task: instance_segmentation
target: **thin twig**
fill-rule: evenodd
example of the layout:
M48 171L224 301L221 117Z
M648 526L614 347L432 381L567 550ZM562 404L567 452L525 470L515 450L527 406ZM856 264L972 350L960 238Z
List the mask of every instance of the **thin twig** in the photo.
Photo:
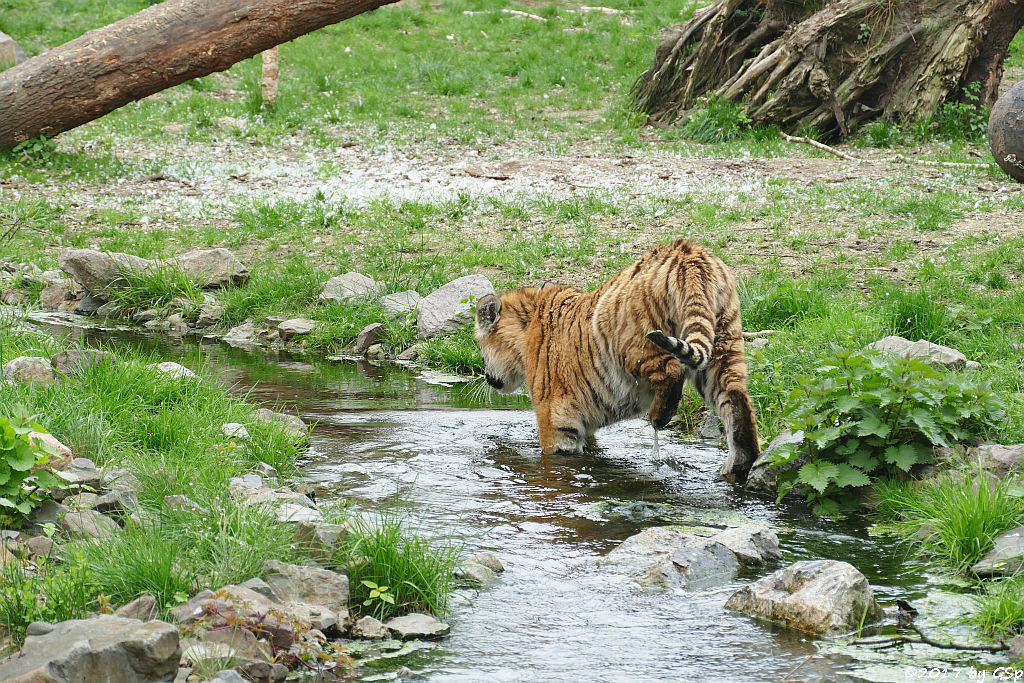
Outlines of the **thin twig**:
M806 144L846 160L857 162L862 162L863 160L837 149L824 144L805 136L791 136L781 131L780 134L787 142Z
M883 647L892 647L904 644L923 644L942 649L949 649L963 651L986 652L999 652L1008 650L1009 646L1006 642L1002 641L989 645L980 644L976 645L948 641L944 642L936 640L928 636L918 627L912 623L909 625L920 637L906 636L895 636L886 638L870 639L858 639L851 641L851 644L860 645L869 645Z
M806 662L816 655L808 655L803 659L784 676L780 681L788 681L789 677L802 667Z
M881 159L864 159L853 156L840 150L805 136L791 136L783 132L779 134L788 142L806 144L845 160L861 163L905 163L946 167L975 168L987 168L990 164L979 162L956 162L915 159L908 158L903 155L898 154L894 156Z

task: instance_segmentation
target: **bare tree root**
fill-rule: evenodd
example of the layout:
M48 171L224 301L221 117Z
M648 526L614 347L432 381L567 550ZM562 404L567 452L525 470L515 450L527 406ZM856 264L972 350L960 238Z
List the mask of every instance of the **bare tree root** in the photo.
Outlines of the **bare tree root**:
M752 0L721 0L696 12L691 20L672 31L657 48L653 63L635 83L632 92L637 106L656 125L677 122L704 97L738 101L754 125L773 124L788 130L817 130L823 134L845 137L864 123L878 118L901 122L933 117L947 99L960 99L967 84L978 82L981 103L994 101L993 72L1000 74L1009 41L1024 24L1024 4L1011 0L833 0L821 7L810 0L772 3Z

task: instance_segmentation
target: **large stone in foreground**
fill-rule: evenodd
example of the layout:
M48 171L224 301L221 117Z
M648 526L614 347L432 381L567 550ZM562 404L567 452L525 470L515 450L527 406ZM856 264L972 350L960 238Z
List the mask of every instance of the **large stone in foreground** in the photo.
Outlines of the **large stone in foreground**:
M1019 526L998 536L993 542L993 548L977 563L972 567L972 571L980 577L1010 576L1024 570L1024 526Z
M961 369L967 365L967 357L958 350L923 340L912 342L900 336L889 336L870 344L867 348L894 354L906 358L920 359L931 365L940 366L952 369Z
M820 635L836 635L856 630L860 624L870 624L882 617L882 611L875 600L871 587L862 573L848 563L834 560L815 560L798 562L744 587L732 595L724 607L786 624L793 628Z
M10 683L47 683L116 681L120 683L143 683L172 680L177 672L181 652L178 628L161 621L146 622L103 614L90 619L65 621L55 625L32 623L20 655L0 664L0 680Z
M496 294L493 285L485 276L476 274L462 277L447 283L425 297L420 301L416 310L417 316L417 329L419 338L426 339L443 333L455 331L464 327L473 320L476 301L488 294Z

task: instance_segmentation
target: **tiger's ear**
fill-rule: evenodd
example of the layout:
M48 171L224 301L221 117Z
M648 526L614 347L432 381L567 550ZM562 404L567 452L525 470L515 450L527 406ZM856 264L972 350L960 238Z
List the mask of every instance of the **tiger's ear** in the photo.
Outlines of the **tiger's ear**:
M478 301L477 308L477 328L485 333L489 332L499 319L501 308L501 301L496 295L488 294L483 297Z

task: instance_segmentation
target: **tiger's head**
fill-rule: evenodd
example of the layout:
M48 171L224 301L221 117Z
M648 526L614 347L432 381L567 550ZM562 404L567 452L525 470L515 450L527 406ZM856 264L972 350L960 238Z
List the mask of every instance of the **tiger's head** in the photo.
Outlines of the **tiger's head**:
M486 382L502 393L512 393L525 381L525 353L527 317L519 314L519 302L526 292L511 292L500 298L492 294L482 297L477 303L475 335L484 361Z

